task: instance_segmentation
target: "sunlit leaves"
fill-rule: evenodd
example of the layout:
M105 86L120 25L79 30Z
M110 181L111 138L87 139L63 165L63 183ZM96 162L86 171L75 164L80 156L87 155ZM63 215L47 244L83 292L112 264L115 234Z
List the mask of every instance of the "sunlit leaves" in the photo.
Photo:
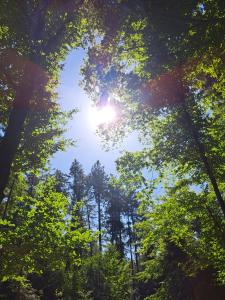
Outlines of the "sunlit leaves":
M1 279L5 276L12 280L15 276L20 275L19 271L22 267L24 277L31 273L36 273L43 274L47 264L49 270L55 270L65 267L66 262L63 254L72 259L74 264L79 263L79 256L74 249L75 245L83 247L91 238L88 232L77 230L72 231L70 221L67 217L68 200L64 195L54 191L55 184L53 179L49 178L48 180L36 186L34 197L28 195L23 197L16 197L14 201L17 206L13 208L8 220L1 221L1 253L4 258L1 262Z

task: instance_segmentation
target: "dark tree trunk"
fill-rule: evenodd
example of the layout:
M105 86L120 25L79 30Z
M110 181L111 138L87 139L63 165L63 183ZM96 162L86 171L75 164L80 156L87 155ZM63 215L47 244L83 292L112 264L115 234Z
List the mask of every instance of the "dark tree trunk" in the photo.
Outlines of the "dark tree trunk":
M9 118L5 134L0 144L0 205L5 196L4 191L8 183L12 164L17 150L19 146L24 125L29 109L29 103L34 91L36 83L43 84L47 79L45 72L39 67L40 59L39 55L35 54L32 54L28 57L18 56L17 52L12 52L12 61L20 59L19 65L15 64L15 68L21 68L21 76L19 86L15 86L15 98L13 102L13 106ZM29 36L30 40L40 40L43 30L41 22L42 20L41 16L40 5L45 10L49 4L49 1L45 1L47 5L43 6L44 1L39 1L39 7L33 15L30 25ZM26 4L27 8L29 7L29 0ZM35 50L39 50L37 45Z
M225 203L223 199L217 183L217 181L215 177L212 169L207 157L204 145L200 140L198 130L193 122L193 121L186 105L184 101L183 108L184 106L184 115L187 123L190 129L191 134L196 145L198 149L200 158L204 165L205 169L206 172L210 180L212 185L220 207L225 218Z
M122 235L122 231L120 228L119 233L119 249L121 257L124 257L124 247Z
M23 87L17 93L12 110L10 114L7 128L4 136L1 142L0 147L0 204L5 196L4 191L8 183L11 167L17 150L20 143L22 133L24 124L28 113L28 106L30 98L32 94L32 91L25 90Z
M127 224L128 226L129 245L129 250L130 254L131 266L132 275L134 275L134 261L133 256L132 241L133 241L132 236L131 228L130 223L131 225L130 221L130 218L128 214Z
M88 204L86 204L86 208L87 218L88 228L91 233L91 227L90 212L88 206ZM90 256L94 255L93 254L93 249L92 242L90 242Z
M134 252L135 256L136 272L140 271L139 270L139 263L138 252L137 239L135 234L134 239ZM131 213L132 227L133 229L135 225L135 223L133 213ZM133 234L134 236L134 231Z
M98 210L98 222L99 238L99 251L102 252L102 239L101 228L102 230L101 225L101 202L100 197L101 196L97 195L96 200L97 200Z

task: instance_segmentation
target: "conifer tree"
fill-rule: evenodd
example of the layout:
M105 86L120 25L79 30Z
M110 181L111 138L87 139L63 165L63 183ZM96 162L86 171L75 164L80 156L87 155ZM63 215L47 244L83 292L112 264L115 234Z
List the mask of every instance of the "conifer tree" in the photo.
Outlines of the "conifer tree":
M92 189L92 194L97 205L97 227L99 231L99 251L102 252L103 243L102 238L102 231L103 219L102 221L103 215L103 207L106 193L107 185L107 181L108 179L103 167L99 161L97 161L93 166L90 173L89 178Z

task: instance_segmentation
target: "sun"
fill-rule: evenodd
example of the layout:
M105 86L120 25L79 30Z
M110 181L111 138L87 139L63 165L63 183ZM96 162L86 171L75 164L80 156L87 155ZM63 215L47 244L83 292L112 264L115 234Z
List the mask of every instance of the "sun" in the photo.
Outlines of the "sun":
M106 125L111 123L115 121L116 117L116 112L112 105L107 104L106 106L98 108L99 107L92 107L90 111L90 121L93 128L96 129L98 126L106 124Z

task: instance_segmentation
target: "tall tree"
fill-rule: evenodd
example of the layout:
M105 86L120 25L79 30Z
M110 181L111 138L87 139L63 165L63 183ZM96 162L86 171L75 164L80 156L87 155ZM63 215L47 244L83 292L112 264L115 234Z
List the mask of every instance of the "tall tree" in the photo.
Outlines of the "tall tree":
M70 177L71 181L70 185L71 195L71 213L76 215L76 219L77 217L79 218L79 222L80 224L84 223L82 209L82 203L84 199L86 192L86 180L84 172L80 163L75 159L72 164L70 168Z
M4 190L7 184L10 174L10 170L22 138L26 144L29 144L27 135L25 135L25 125L32 116L31 112L36 110L41 111L52 112L52 118L58 114L57 106L53 98L53 89L57 82L59 72L62 66L62 62L71 47L77 47L82 45L82 36L86 32L87 24L86 20L82 13L84 5L81 1L70 0L66 1L36 1L32 0L28 1L6 1L1 2L0 32L1 46L0 53L1 59L1 94L5 102L1 107L1 114L4 117L1 123L0 166L0 199L4 198ZM38 131L40 122L35 129Z
M79 253L74 250L75 246L82 248L89 240L89 233L78 230L71 230L71 221L66 218L67 214L68 200L63 194L55 191L56 182L49 174L48 178L41 181L35 188L32 195L27 194L24 188L24 180L20 179L20 186L18 183L12 194L13 200L16 204L11 209L6 219L1 221L1 233L0 237L1 247L1 267L0 278L1 282L13 282L21 286L28 280L30 275L38 276L38 275L65 269L68 256L74 265L78 264Z
M97 219L98 225L97 225L99 232L99 251L102 252L102 216L103 218L102 212L103 204L105 197L107 186L107 180L108 180L103 166L101 165L99 161L97 161L93 166L91 170L91 172L89 178L92 188L92 192L95 200L97 204L97 215L98 215Z
M214 115L207 112L220 105L224 98L224 93L221 87L224 77L222 70L224 65L222 44L224 40L224 18L222 2L218 0L213 3L206 1L201 4L195 1L178 5L176 9L169 3L165 1L113 2L111 18L108 20L107 5L102 8L103 21L105 28L101 43L95 44L89 52L89 59L83 70L86 84L85 86L92 96L97 97L97 92L93 94L93 88L97 84L101 92L107 90L118 103L120 111L120 123L107 128L103 126L100 130L106 137L114 139L126 131L127 126L141 130L147 139L161 149L167 149L168 156L164 155L158 158L157 164L174 159L181 159L188 164L188 173L202 173L197 183L203 183L206 177L213 189L222 213L225 217L225 203L220 186L220 179L217 172L218 165L216 160L212 160L214 139L212 135L212 124L217 122ZM162 133L160 141L155 131L168 122L167 134L170 128L179 128L173 137ZM173 149L167 147L171 138L175 141ZM202 84L196 83L197 77ZM205 62L207 67L202 67ZM221 154L219 160L223 160ZM202 58L198 60L200 54Z
M123 235L124 229L123 216L123 212L124 202L125 200L123 196L123 192L119 185L116 181L116 178L111 177L110 180L107 191L106 198L106 211L105 218L106 226L110 239L111 244L116 246L117 251L120 253L121 257L124 257L124 244Z
M62 171L58 170L56 170L54 174L55 182L56 183L55 188L56 192L64 194L66 196L68 196L69 191L68 193L69 180L68 175L63 173Z

